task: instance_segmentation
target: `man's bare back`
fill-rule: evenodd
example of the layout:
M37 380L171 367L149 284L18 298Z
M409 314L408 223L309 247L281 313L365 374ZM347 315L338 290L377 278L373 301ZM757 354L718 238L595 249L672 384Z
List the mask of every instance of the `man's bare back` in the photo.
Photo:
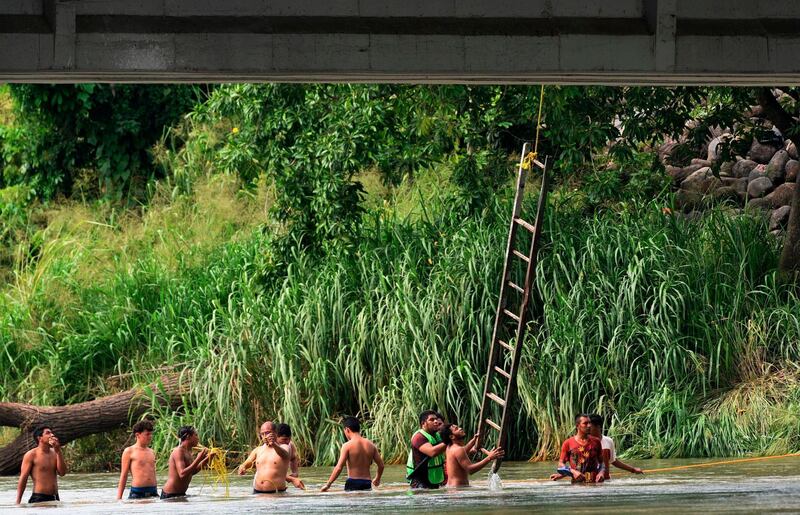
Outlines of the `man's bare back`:
M342 447L339 459L328 481L320 491L327 491L346 465L348 473L348 477L344 490L369 490L373 486L379 486L384 467L384 463L376 446L369 440L360 436L360 423L353 417L347 417L343 422L345 436L348 440ZM374 481L371 476L371 466L374 462L377 466L377 472Z

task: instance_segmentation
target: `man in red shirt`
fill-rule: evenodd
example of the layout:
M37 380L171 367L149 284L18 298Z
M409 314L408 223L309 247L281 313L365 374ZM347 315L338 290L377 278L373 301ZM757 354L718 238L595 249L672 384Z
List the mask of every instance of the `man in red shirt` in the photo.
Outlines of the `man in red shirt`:
M589 415L581 414L575 417L576 431L575 435L563 442L558 467L558 472L550 477L554 481L570 475L573 482L603 482L603 475L598 473L602 459L601 440L591 435L591 423Z

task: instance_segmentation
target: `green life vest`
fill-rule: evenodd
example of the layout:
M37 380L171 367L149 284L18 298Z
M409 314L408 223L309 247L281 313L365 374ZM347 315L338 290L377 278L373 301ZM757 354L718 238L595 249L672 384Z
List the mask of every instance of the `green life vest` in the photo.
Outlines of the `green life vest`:
M433 457L429 458L427 462L427 474L428 482L433 486L439 485L443 483L445 479L444 472L444 468L445 454L443 453ZM442 443L442 439L438 432L432 435L421 429L414 434L421 433L431 445L436 445ZM407 468L407 477L413 473L417 464L414 463L413 448L408 453Z

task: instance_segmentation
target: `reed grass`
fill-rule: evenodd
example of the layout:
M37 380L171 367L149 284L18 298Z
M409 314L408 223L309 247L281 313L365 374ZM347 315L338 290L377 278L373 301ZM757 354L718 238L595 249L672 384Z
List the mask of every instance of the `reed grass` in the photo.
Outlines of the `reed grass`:
M0 398L45 403L74 402L153 379L165 365L183 369L193 385L184 411L161 414L156 446L163 457L172 444L167 428L190 422L219 447L240 453L257 443L257 427L266 418L291 423L296 445L307 461L332 464L339 453L341 415L360 415L365 421L365 434L376 441L388 460L403 461L419 410L434 407L471 428L477 419L497 297L510 205L509 191L481 215L465 218L448 203L433 199L411 218L381 206L373 208L358 245L315 260L299 251L283 272L270 252L275 229L258 222L264 206L218 187L217 216L208 196L181 207L169 198L136 221L107 218L45 235L36 260L22 264L0 299ZM800 334L796 291L775 278L779 243L767 232L764 219L718 209L691 223L662 214L665 198L619 204L590 216L566 203L553 202L548 212L537 283L543 307L526 340L509 452L513 458L552 458L577 411L597 411L606 415L619 446L640 457L716 456L798 450ZM124 377L111 385L103 379L113 375Z

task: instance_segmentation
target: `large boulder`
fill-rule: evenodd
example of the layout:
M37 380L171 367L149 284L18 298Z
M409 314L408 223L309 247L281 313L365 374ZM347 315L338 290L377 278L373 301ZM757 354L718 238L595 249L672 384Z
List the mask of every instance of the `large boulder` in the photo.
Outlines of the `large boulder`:
M789 206L783 206L774 210L770 215L769 230L772 231L784 228L787 226L791 209Z
M771 180L766 177L758 177L749 181L747 192L750 199L762 198L772 191L774 186Z
M790 205L793 197L796 186L796 183L784 183L779 186L772 192L764 198L769 200L773 208L777 208Z
M764 198L757 198L748 201L745 207L749 210L753 210L757 209L764 210L770 210L772 207L771 203L768 199Z
M789 155L791 159L800 159L800 156L798 155L798 151L794 143L790 140L786 140L785 145L785 149Z
M769 162L778 150L778 148L769 144L763 144L756 140L754 140L749 152L748 157L752 160L758 163L765 164L769 163Z
M766 171L766 165L758 165L752 170L751 170L747 178L751 181L758 178L767 176Z
M737 161L733 166L732 171L734 177L748 177L749 173L757 166L756 162L748 159Z
M738 204L741 199L735 187L731 186L723 186L718 188L713 191L712 196L715 201L719 203L729 203Z
M705 204L704 195L696 191L687 190L683 189L679 189L675 195L675 204L678 209L685 213L688 213L694 210L703 208Z
M703 167L694 172L682 182L680 187L686 190L695 191L701 193L706 193L722 185L720 179L714 176L710 167Z
M789 153L785 150L779 150L774 154L766 168L766 175L776 184L780 183L784 181L786 172L785 169L786 165L789 160Z
M734 163L729 161L721 164L720 166L719 175L722 177L734 177L733 169Z
M717 161L720 157L719 152L719 148L721 141L721 137L717 136L710 141L708 145L707 157L706 160L712 163Z
M691 160L690 165L698 165L702 167L710 167L714 164L711 161L703 159L695 158Z
M677 186L686 179L690 175L699 168L695 167L679 167L668 165L665 168L666 172L672 179L675 185Z
M794 159L790 159L787 163L785 169L785 182L796 182L797 176L800 171L800 161Z

